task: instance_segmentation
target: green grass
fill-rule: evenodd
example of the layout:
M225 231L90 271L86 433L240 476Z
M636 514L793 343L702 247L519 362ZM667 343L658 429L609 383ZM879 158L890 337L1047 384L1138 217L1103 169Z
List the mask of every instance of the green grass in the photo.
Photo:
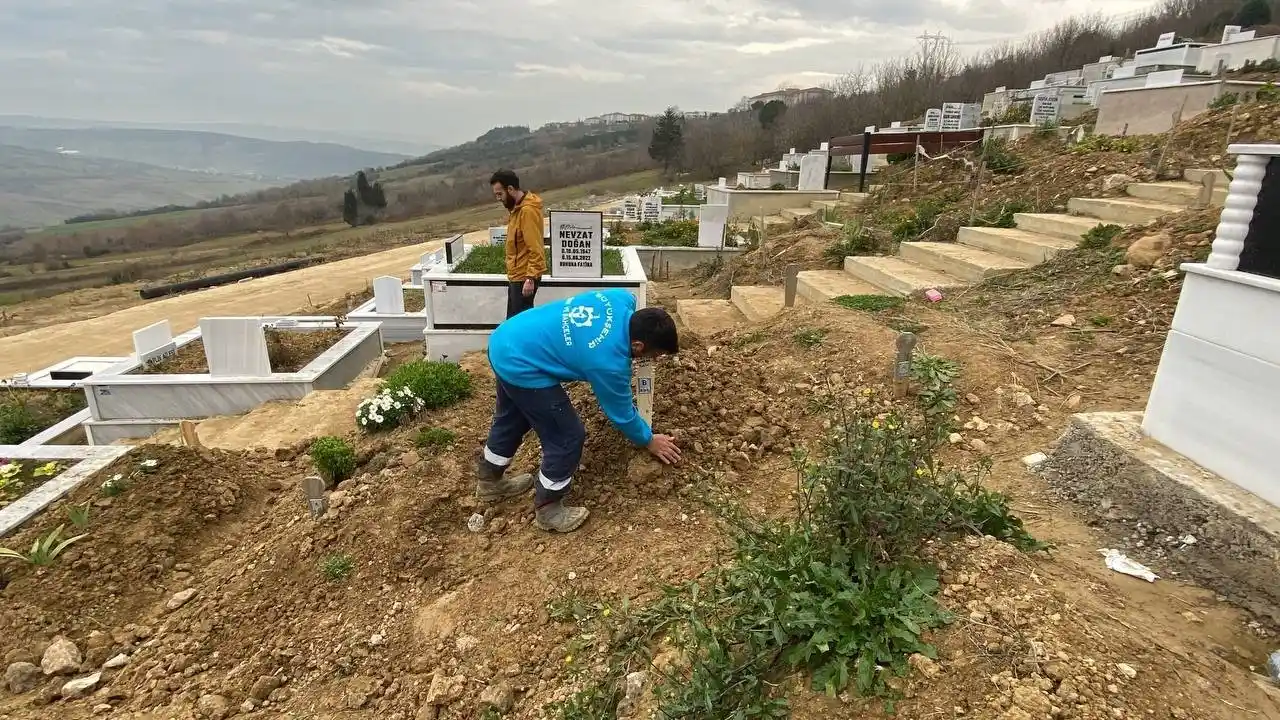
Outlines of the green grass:
M833 298L832 302L847 309L869 312L877 312L892 309L901 309L905 304L905 299L900 297L875 295L846 295Z
M465 259L455 268L454 273L495 274L506 275L504 246L479 246L472 249ZM605 275L619 276L624 274L623 265L620 251L615 248L605 248L603 255ZM548 269L551 265L551 257L550 250L545 250Z
M826 330L819 328L803 328L795 332L793 336L794 341L799 345L806 348L812 348L821 345L824 341L827 334Z

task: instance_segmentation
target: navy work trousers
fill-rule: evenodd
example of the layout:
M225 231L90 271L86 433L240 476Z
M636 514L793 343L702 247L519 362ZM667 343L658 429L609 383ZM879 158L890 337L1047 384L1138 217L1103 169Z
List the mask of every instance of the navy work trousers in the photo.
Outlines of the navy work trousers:
M484 451L484 460L493 466L505 469L511 462L526 434L532 429L537 435L542 446L542 460L535 479L535 506L539 507L559 500L568 493L581 458L586 433L583 425L564 388L559 385L546 388L532 389L518 387L496 378L497 389L495 413Z

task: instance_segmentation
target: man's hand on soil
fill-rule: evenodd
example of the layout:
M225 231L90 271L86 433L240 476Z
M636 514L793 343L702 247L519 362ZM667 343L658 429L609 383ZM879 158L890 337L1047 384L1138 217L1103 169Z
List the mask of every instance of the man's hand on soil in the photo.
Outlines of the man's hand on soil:
M662 462L666 464L673 464L678 463L681 457L681 453L672 436L655 434L646 448Z
M534 294L535 290L535 284L532 278L528 278L524 280L522 291L523 297L528 297Z

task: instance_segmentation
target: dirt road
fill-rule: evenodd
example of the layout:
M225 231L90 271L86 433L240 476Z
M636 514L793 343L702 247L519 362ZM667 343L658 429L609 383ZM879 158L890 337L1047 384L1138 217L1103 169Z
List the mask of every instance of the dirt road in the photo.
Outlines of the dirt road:
M326 303L362 289L377 276L390 274L404 278L422 253L439 248L440 240L325 264L267 277L190 293L120 310L100 317L47 327L0 339L0 378L20 372L32 372L73 356L122 356L132 353L132 332L160 320L169 319L175 333L183 332L197 325L201 317L288 314ZM467 241L476 242L487 237L487 230L466 235Z

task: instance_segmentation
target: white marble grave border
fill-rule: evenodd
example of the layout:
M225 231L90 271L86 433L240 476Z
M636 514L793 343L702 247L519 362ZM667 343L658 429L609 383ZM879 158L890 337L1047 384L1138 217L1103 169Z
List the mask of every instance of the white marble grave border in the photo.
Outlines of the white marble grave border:
M160 429L177 424L179 420L241 414L273 400L298 400L314 390L339 389L345 387L384 352L381 323L347 322L341 326L349 331L346 336L318 356L296 373L276 373L260 377L215 377L208 374L127 374L141 365L134 357L84 382L91 417L85 424L90 444L102 444L125 438L144 438ZM259 318L263 324L300 332L325 330L335 327L335 318L319 316L296 317L266 316ZM201 336L198 327L174 339L183 345Z
M424 309L420 311L395 314L379 313L376 309L376 299L372 298L354 309L346 315L348 322L367 323L381 323L383 342L415 342L421 339L423 330L428 327L428 317L425 307L425 289L422 284L402 283L402 291L416 291L424 293Z
M51 504L65 496L85 481L134 448L123 445L91 446L58 446L0 445L0 458L22 461L42 460L47 461L78 460L53 479L0 510L0 537L8 535Z

